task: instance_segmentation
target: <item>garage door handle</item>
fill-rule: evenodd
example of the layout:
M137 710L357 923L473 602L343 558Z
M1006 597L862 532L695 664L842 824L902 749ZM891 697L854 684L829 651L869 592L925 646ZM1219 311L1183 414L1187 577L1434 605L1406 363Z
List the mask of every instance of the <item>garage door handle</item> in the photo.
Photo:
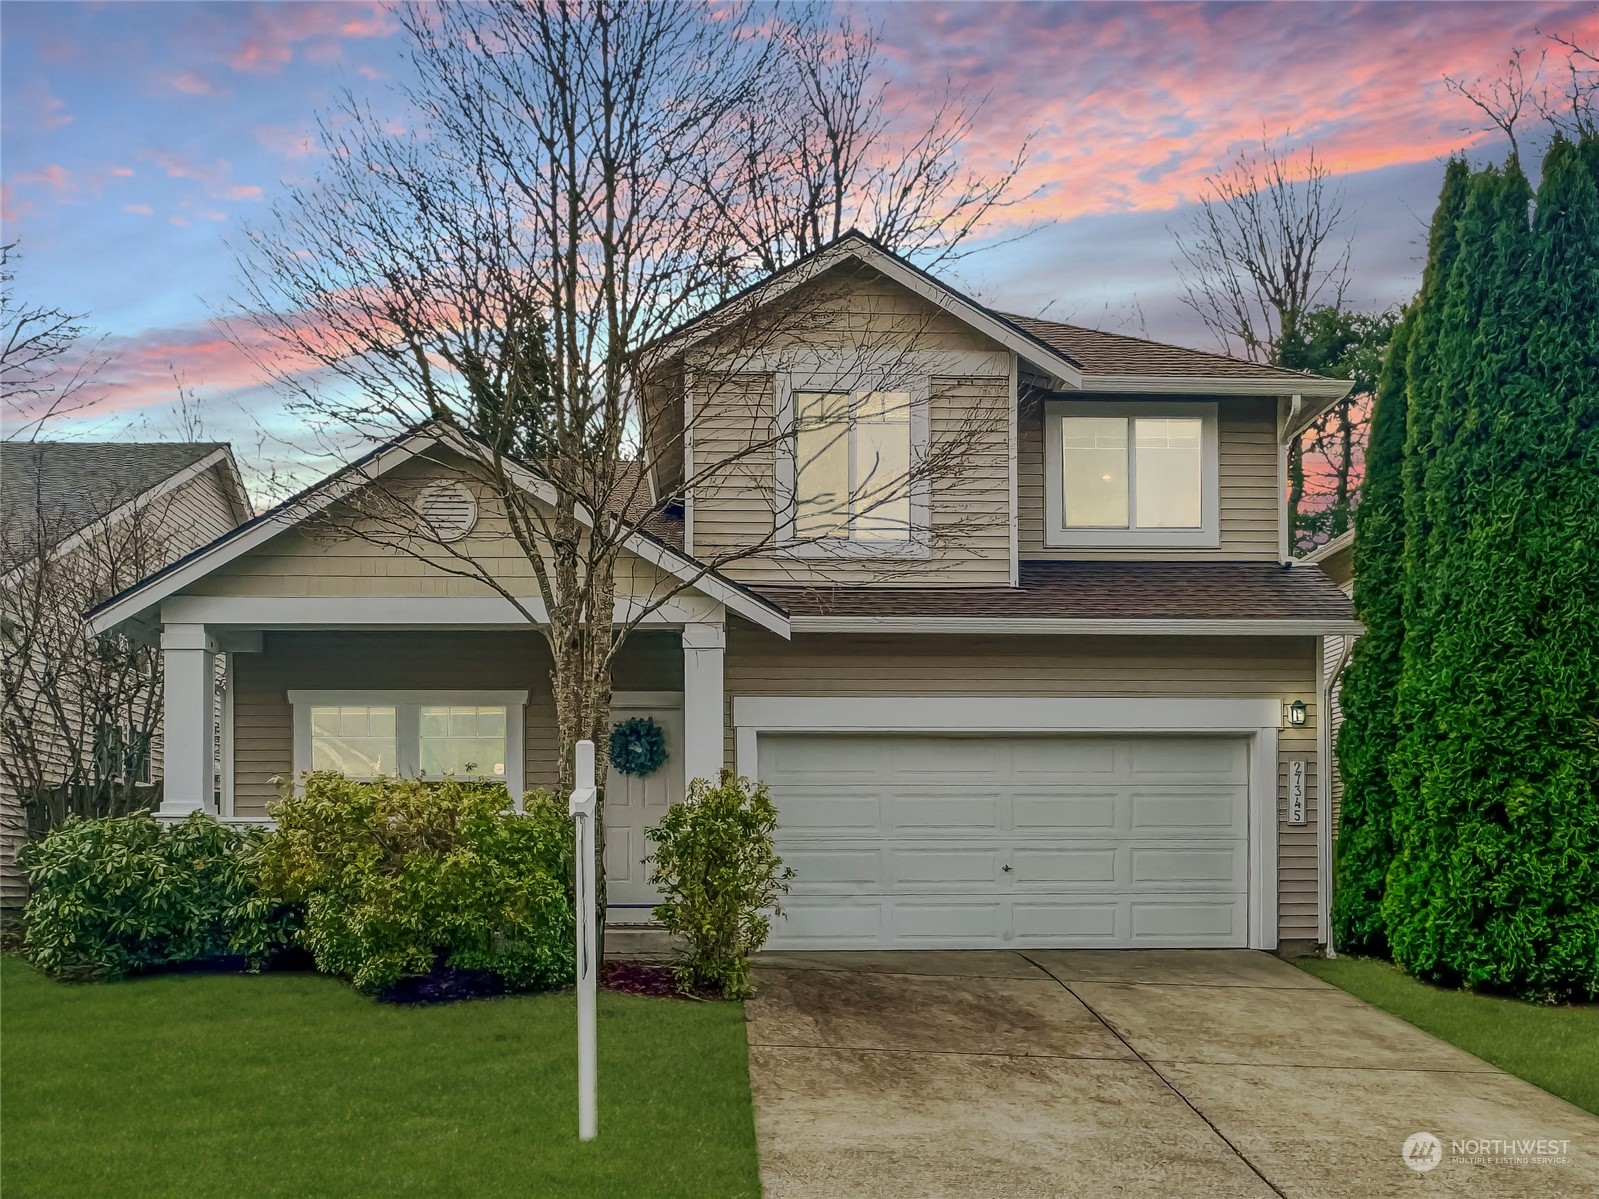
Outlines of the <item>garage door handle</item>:
M1013 868L1010 864L1006 864L1001 867L1004 872L1011 872Z

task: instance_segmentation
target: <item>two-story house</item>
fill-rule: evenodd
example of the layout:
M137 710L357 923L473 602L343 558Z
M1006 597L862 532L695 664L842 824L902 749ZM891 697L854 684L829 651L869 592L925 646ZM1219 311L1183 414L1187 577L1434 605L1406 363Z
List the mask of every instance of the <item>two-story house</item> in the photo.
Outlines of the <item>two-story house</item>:
M1315 565L1290 564L1284 506L1285 446L1348 386L1203 352L993 311L853 233L656 344L641 408L642 457L653 496L679 499L629 543L637 586L682 586L629 640L613 670L615 716L651 715L668 733L669 761L647 779L613 775L606 804L608 894L614 921L649 905L643 832L692 780L728 766L769 785L780 814L779 851L798 874L771 942L778 947L1306 946L1325 939L1328 845L1319 807L1327 760L1318 738L1322 639L1356 631L1348 600ZM451 438L423 428L99 608L94 625L159 628L167 666L167 812L202 806L213 655L229 654L223 816L263 819L278 779L309 768L435 772L472 767L519 790L555 779L548 651L513 606L476 581L360 540L312 533L306 523L375 479L416 483L419 504L450 498L461 546L491 559L507 539L486 498L451 482ZM506 578L528 569L504 553Z
M145 663L123 655L104 656L85 639L79 618L83 607L212 541L252 516L250 502L229 444L209 442L102 442L12 441L0 443L0 649L5 657L0 686L0 908L19 908L26 899L26 883L14 860L30 829L22 792L78 784L112 767L88 761L107 749L107 733L135 759L136 783L161 779L160 711ZM35 833L43 825L36 807L32 819Z

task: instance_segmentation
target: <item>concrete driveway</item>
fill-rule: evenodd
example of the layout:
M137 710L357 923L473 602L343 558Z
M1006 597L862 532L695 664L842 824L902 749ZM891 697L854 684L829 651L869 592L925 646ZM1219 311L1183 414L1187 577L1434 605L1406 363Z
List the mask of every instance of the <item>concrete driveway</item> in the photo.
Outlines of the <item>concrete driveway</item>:
M769 953L758 959L758 996L748 1004L750 1057L763 1185L767 1199L830 1197L1169 1196L1180 1199L1419 1195L1599 1197L1599 1120L1266 954L1246 951L965 952ZM1570 1141L1564 1163L1456 1160L1449 1142L1468 1138L1539 1138ZM1401 1143L1418 1130L1442 1140L1443 1162L1427 1173L1413 1172L1401 1159Z

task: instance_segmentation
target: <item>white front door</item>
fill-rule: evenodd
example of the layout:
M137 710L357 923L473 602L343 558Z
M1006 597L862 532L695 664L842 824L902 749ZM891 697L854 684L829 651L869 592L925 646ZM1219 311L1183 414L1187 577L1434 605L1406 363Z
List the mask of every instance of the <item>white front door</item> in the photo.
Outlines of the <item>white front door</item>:
M660 900L656 891L648 882L648 867L643 860L651 849L644 830L658 823L668 807L684 797L683 714L680 697L675 707L659 701L613 704L612 723L642 716L652 718L665 732L667 760L655 773L644 777L629 776L609 767L606 778L604 815L607 917L610 922L636 923L650 921L650 909ZM608 746L598 747L598 752L608 752Z
M918 735L894 733L761 733L758 742L759 776L769 786L779 813L778 851L797 874L770 942L773 948L1240 946L1247 944L1249 740L1221 735Z

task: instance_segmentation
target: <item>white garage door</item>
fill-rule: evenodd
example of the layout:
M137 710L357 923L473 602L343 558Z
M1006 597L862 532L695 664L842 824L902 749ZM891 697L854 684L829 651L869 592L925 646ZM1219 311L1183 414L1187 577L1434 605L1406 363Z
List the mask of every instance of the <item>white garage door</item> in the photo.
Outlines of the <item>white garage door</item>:
M1229 946L1246 945L1248 741L1218 736L973 736L773 733L759 735L759 775L769 786L779 812L778 849L797 874L770 943L773 948Z

